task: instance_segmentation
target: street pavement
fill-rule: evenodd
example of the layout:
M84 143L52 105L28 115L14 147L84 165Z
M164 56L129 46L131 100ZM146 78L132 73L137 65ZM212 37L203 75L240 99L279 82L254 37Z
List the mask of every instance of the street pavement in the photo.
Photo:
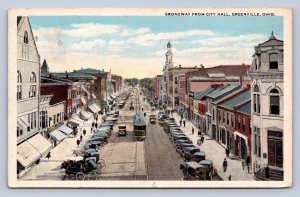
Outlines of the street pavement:
M227 181L229 176L231 175L231 180L234 181L251 181L255 180L252 174L248 174L248 171L246 166L243 170L242 164L242 160L235 158L235 157L231 159L227 158L228 165L227 170L225 173L223 170L223 161L225 157L226 159L225 151L224 147L223 147L218 143L214 140L209 137L210 136L204 135L205 140L203 144L199 146L197 144L197 140L201 138L197 135L197 130L196 128L190 121L186 120L186 123L184 128L182 124L181 128L186 135L192 140L194 144L200 148L200 150L205 152L206 154L206 159L214 161L213 162L214 166L217 170L219 176L225 181ZM181 117L177 113L173 113L173 116L178 125ZM193 126L195 130L194 135L192 135L192 130Z

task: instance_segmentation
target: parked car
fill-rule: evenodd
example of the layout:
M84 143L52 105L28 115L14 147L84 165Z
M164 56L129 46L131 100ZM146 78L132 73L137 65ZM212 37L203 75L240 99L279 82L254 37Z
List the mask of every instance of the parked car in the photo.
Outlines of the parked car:
M125 124L121 124L117 127L119 127L118 134L118 136L126 136L127 132L126 129L126 125Z
M190 161L192 162L187 162L184 164L180 164L180 168L182 171L184 175L184 179L187 180L212 180L212 177L216 175L217 174L216 170L212 167L208 167L194 161Z
M193 155L192 159L191 160L199 163L200 162L203 160L205 160L206 155L204 151L199 151L201 152L195 152Z
M151 124L156 124L156 116L154 115L150 115L150 119L149 117L150 121Z
M200 149L194 146L190 147L183 147L182 150L182 154L181 154L184 159L188 161L191 160L191 159L193 156L195 152L200 152Z
M195 146L191 143L181 143L177 145L176 146L176 151L181 154L182 153L182 149L186 147L193 147Z

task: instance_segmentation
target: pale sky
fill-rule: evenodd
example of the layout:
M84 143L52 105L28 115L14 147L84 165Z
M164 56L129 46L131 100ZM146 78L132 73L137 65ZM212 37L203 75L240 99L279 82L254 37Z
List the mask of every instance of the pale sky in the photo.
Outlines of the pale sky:
M172 45L173 57L174 65L191 66L198 66L202 64L206 67L216 66L222 64L250 64L254 50L254 46L267 40L270 35L272 30L279 39L283 39L283 17L223 17L219 16L205 17L195 17L135 16L47 16L34 16L29 17L40 55L42 62L46 58L51 72L58 72L71 71L75 69L86 68L93 68L107 71L112 70L112 73L120 75L124 77L135 77L139 78L150 77L161 74L165 59L166 45L169 40Z

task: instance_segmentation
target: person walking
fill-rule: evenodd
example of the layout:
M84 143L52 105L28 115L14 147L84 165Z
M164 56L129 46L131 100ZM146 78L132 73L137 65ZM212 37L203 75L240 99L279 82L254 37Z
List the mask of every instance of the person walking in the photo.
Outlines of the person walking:
M78 138L76 142L77 143L77 147L79 147L80 141Z
M83 133L84 137L86 134L86 130L84 128Z
M95 124L95 128L97 129L98 128L98 124L96 122Z
M80 136L80 142L82 142L82 140L83 136L81 134Z
M194 135L194 127L192 127L192 135Z
M93 128L95 126L95 122L93 122L92 125Z
M228 177L228 181L231 181L232 177L230 174Z
M201 135L201 144L205 143L204 142L204 138L205 139L203 135Z
M250 171L250 156L247 156L246 161L247 168L248 172L249 175Z
M182 125L182 119L180 119L179 123L180 121L180 128Z
M229 150L230 149L226 148L225 153L226 153L226 157L229 158Z
M268 180L269 178L269 168L268 164L265 168L265 176Z
M228 163L227 162L226 158L224 158L223 165L223 169L225 173L227 170Z
M183 122L184 127L185 127L185 123L186 123L184 119Z
M47 159L49 160L51 157L51 153L49 152L46 156Z

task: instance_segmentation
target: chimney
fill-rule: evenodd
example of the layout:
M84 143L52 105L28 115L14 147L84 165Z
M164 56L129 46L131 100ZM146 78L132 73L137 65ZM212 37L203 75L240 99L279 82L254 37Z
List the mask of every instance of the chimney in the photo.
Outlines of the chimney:
M202 64L200 64L200 68L204 68L204 65Z
M179 64L179 68L181 68L181 64Z
M68 72L66 70L65 74L66 72L66 77L68 80Z

